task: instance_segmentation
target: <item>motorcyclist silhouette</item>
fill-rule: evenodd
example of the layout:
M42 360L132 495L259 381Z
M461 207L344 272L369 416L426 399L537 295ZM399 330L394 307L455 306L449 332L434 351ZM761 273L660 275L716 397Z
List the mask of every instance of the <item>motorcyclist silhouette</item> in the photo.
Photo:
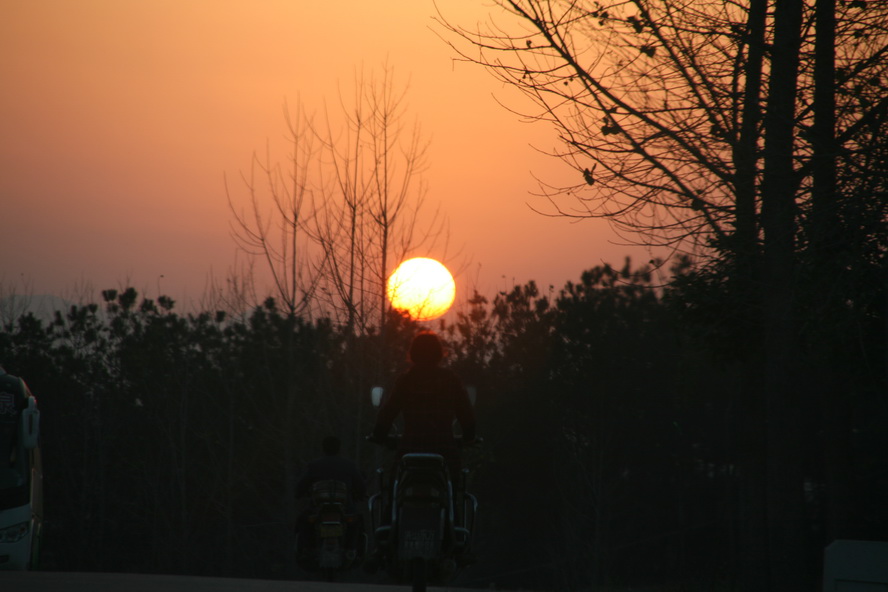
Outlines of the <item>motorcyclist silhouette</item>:
M398 442L397 458L393 466L398 467L398 460L406 453L429 453L441 455L447 464L453 483L460 483L461 464L459 450L453 431L454 418L460 425L462 444L470 444L475 440L476 422L473 407L463 384L455 373L439 366L444 357L444 347L435 332L425 331L415 336L409 349L409 359L413 364L408 370L397 378L393 391L381 404L371 438L374 442L385 443L394 420L403 415L404 430ZM376 572L383 552L377 547L367 559L365 570L371 573ZM384 523L388 521L390 512L383 512L381 518ZM388 503L393 503L387 493Z
M322 442L323 456L309 462L296 485L296 497L301 498L310 496L314 483L331 480L343 482L347 488L346 512L356 517L356 522L347 534L346 541L349 550L355 550L359 534L363 531L363 523L357 510L357 502L366 499L366 489L364 477L354 462L340 456L341 442L336 436L326 436ZM297 554L304 557L314 547L314 532L307 521L313 508L307 507L298 517L296 522L297 544Z
M450 370L439 366L444 357L444 349L437 335L430 331L424 331L414 337L409 350L409 358L413 366L399 377L391 394L381 403L373 433L373 440L381 441L386 438L395 419L402 414L404 421L404 431L399 444L399 456L409 452L425 452L439 454L444 457L453 475L458 474L461 465L457 445L452 426L454 418L460 423L463 444L471 443L475 437L476 424L474 411L466 390L457 375Z

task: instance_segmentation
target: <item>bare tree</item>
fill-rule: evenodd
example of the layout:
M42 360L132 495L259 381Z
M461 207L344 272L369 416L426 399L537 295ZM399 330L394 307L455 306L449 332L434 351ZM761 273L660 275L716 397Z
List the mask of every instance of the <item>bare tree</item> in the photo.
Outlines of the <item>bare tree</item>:
M555 187L541 180L541 193L554 207L553 214L571 217L605 217L622 231L647 244L675 245L684 242L735 250L734 241L742 239L746 249L755 249L762 230L760 223L763 120L773 55L775 17L766 0L735 2L642 1L599 2L548 0L497 0L506 24L497 19L471 29L439 17L447 40L462 59L481 64L502 81L519 90L529 99L529 106L510 106L525 117L553 124L562 142L552 155L570 164L577 171L576 184ZM842 4L835 47L840 72L838 136L842 142L862 120L885 114L885 98L871 97L866 110L850 90L869 87L885 73L886 10L853 2ZM803 5L798 99L794 106L795 166L803 178L812 173L810 139L813 111L814 4L812 0Z
M385 65L378 74L367 75L361 70L356 75L350 100L339 97L340 120L327 108L323 122L312 126L321 147L319 183L314 194L313 208L316 213L309 232L322 253L316 272L321 280L317 294L324 299L324 307L342 323L356 362L352 367L355 374L351 378L358 401L357 442L361 440L363 400L371 383L378 383L388 371L389 358L386 352L386 280L392 264L417 251L423 254L446 248L446 223L436 210L426 214L426 185L422 176L425 170L428 145L416 120L408 121L407 88L396 85L393 70ZM376 345L369 349L366 337L371 335ZM361 449L357 445L354 456L360 459Z
M325 106L323 117L314 117L300 101L292 112L285 108L286 139L291 148L284 161L275 161L268 146L263 158L254 153L249 172L241 175L248 198L239 204L225 180L234 238L241 250L250 256L248 274L265 269L271 276L273 293L292 315L310 314L332 317L360 335L382 326L386 308L385 283L392 262L414 252L447 252L447 227L439 209L430 211L426 202L427 185L424 179L429 144L417 120L408 121L407 86L396 86L393 69L386 64L378 74L357 73L351 98L340 95L336 109ZM246 292L239 280L237 294Z
M760 350L750 358L748 400L743 402L746 501L749 509L744 549L763 549L767 556L752 557L745 569L770 574L768 582L752 577L748 588L797 589L806 585L803 576L800 455L803 435L793 414L801 402L793 388L800 366L796 312L800 251L813 246L822 253L836 248L837 192L834 167L860 170L870 159L888 116L888 96L885 92L888 45L888 7L874 3L816 0L666 1L496 0L503 18L469 29L439 17L446 39L462 59L479 64L529 99L529 106L510 107L528 118L553 124L561 140L553 155L574 167L577 182L566 187L540 181L540 194L551 207L547 214L571 217L603 217L639 243L691 249L718 263L738 301L748 307Z
M417 121L407 122L406 86L400 90L395 83L393 70L385 65L379 75L356 74L351 104L339 97L343 121L338 127L328 109L324 123L313 128L323 147L323 184L316 193L315 207L319 214L314 221L311 233L324 252L323 293L333 296L332 308L344 311L346 325L361 334L383 326L386 308L385 283L392 260L399 260L414 250L440 248L446 237L446 226L438 211L425 214L427 186L422 176L425 171L428 145Z
M241 175L248 197L246 209L236 206L226 179L225 186L232 219L232 234L239 247L250 256L264 260L266 269L271 276L273 292L292 316L309 312L318 277L310 273L310 239L303 231L315 213L310 207L311 182L310 174L316 158L316 146L301 101L296 108L296 117L291 117L288 109L284 109L287 127L286 138L292 149L283 163L274 161L268 145L263 159L254 152L249 173Z

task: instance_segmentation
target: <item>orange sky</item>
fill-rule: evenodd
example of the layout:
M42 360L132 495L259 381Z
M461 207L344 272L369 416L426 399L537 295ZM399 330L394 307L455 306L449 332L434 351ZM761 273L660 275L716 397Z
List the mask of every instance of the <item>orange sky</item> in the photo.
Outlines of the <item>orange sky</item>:
M299 98L312 108L337 98L337 85L350 85L356 68L375 69L387 60L399 82L411 82L407 100L430 142L427 200L441 204L451 226L451 250L472 263L469 271L457 277L459 298L471 284L487 294L531 280L558 288L601 261L619 263L627 253L639 262L647 259L645 251L610 244L617 239L602 222L575 223L538 216L527 208L535 185L531 172L548 179L564 174L564 166L535 152L531 145L549 149L555 141L552 129L524 123L496 103L493 96L508 101L515 97L478 66L453 62L451 51L432 29L433 1L304 0L5 0L0 6L0 188L3 228L0 238L0 284L35 293L71 294L84 286L96 290L132 285L150 297L164 292L185 303L201 298L210 273L223 277L235 258L223 181L248 168L253 151L277 145L284 132L282 106ZM468 26L485 17L488 8L474 0L439 0L438 5L451 20Z

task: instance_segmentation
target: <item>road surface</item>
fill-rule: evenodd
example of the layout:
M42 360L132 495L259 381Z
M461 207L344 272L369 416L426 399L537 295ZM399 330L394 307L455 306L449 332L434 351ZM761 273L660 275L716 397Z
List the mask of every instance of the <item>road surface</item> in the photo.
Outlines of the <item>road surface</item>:
M102 573L36 572L0 572L0 591L5 592L409 592L410 586L288 581L161 575ZM456 589L429 587L430 592L450 592Z

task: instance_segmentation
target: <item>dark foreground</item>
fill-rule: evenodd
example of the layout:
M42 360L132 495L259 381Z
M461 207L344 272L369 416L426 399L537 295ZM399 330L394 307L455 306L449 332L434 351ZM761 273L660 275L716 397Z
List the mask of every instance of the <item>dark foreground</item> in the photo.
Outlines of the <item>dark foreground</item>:
M219 592L404 592L410 587L390 585L373 585L350 583L334 583L267 580L161 575L102 573L38 572L0 572L0 589L4 592ZM446 592L449 588L429 588L442 592Z

